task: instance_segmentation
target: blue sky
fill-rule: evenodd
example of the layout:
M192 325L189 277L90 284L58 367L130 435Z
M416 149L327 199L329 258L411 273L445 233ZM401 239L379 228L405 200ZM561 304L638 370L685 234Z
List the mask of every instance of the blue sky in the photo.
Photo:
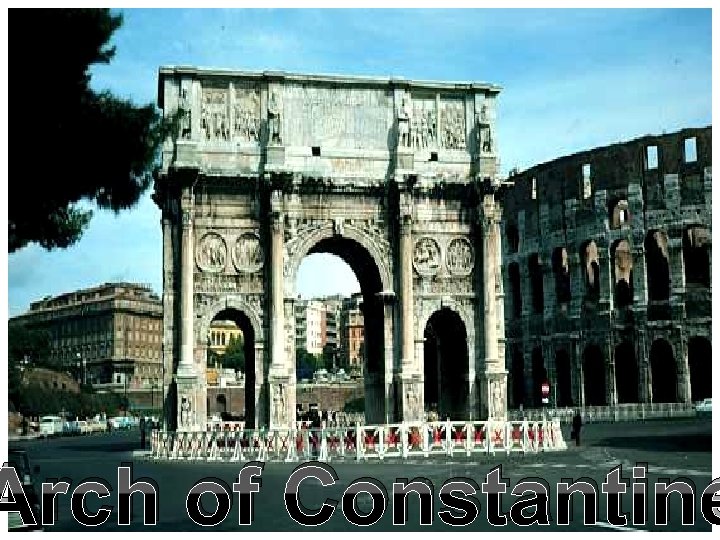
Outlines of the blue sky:
M188 65L254 70L276 70L404 77L408 78L494 82L504 87L499 103L498 140L502 169L523 168L573 152L640 136L712 124L711 10L646 9L618 10L405 10L276 10L252 9L205 10L123 10L124 24L113 37L118 52L110 65L93 68L93 87L109 89L138 103L156 102L158 66ZM34 245L9 255L8 274L9 315L25 312L32 300L110 281L124 280L148 283L158 292L162 291L160 214L147 195L136 208L118 215L98 211L82 240L70 249L48 252ZM359 290L351 270L332 256L314 255L305 260L298 275L298 291L307 296Z

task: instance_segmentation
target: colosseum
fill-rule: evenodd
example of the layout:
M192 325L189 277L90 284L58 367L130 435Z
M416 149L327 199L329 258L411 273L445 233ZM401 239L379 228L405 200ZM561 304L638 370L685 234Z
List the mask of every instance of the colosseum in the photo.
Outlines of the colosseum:
M556 159L510 176L504 196L504 278L509 408L538 408L542 402L541 384L550 384L549 405L629 413L640 408L670 412L691 411L692 403L711 396L711 126L659 136L649 136Z

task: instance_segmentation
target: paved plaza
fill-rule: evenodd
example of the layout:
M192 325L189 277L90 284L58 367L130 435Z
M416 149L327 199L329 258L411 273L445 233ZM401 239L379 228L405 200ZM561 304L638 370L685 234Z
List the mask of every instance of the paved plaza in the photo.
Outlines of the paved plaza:
M482 484L487 474L497 465L502 465L502 475L509 480L509 492L521 479L535 477L545 479L550 487L550 524L547 528L533 525L532 529L591 530L618 529L607 522L606 497L600 492L596 526L583 527L583 504L572 504L569 526L556 525L556 484L564 478L575 480L585 477L595 480L599 489L611 469L621 463L624 479L633 476L630 467L638 462L648 462L649 494L658 479L667 478L672 481L683 476L697 485L695 524L689 527L681 525L680 496L674 493L670 498L667 527L656 527L653 497L648 497L648 524L630 528L648 530L678 530L709 531L710 527L700 513L699 494L711 482L711 424L709 420L650 421L643 423L591 424L583 427L582 447L571 446L567 451L524 455L475 456L468 458L413 459L404 462L388 461L383 463L331 462L340 480L334 485L325 488L311 478L302 483L299 491L302 504L315 512L328 497L340 501L345 488L359 478L372 477L380 481L390 494L396 478L425 477L432 481L435 491L432 526L419 526L419 498L413 493L408 499L407 526L394 526L391 500L382 518L369 530L452 530L436 515L444 508L437 495L444 482L454 477L464 477ZM139 449L139 435L137 430L107 435L11 442L11 446L27 449L32 463L40 466L39 482L54 478L66 478L72 491L79 483L92 477L104 478L112 488L111 496L101 501L116 508L100 530L117 530L117 466L133 460L133 451ZM196 482L211 477L221 479L232 489L243 463L158 462L134 459L133 478L150 477L156 481L159 489L159 520L153 531L194 531L202 529L190 520L185 510L186 495ZM286 481L299 463L266 463L262 476L262 486L254 501L254 521L250 528L238 526L238 495L233 493L232 507L226 519L212 530L294 531L309 530L294 522L285 508L283 496ZM70 496L59 495L57 524L47 529L55 531L85 530L70 514ZM347 521L339 503L332 518L318 529L322 531L360 530ZM489 531L486 496L479 492L477 499L480 509L477 519L463 530ZM143 526L139 494L133 497L134 516L132 524L125 530L150 530ZM369 496L360 495L356 500L359 514L371 510ZM99 509L100 500L90 493L86 505L89 514ZM622 497L622 506L632 524L631 495ZM518 497L506 493L501 500L504 513ZM214 508L214 498L209 494L202 497L203 507L208 511ZM503 530L517 530L519 526L509 523ZM570 441L568 427L564 426L566 440Z

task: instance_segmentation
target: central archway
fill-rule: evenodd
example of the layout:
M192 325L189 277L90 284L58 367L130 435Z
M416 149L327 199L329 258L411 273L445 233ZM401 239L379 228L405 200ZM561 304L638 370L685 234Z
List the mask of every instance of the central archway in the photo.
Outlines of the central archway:
M468 408L468 385L467 376L469 369L469 359L466 327L458 313L448 308L443 308L431 314L424 331L424 368L425 378L424 389L425 409L437 411L440 419L466 419Z
M364 342L360 358L364 383L366 422L384 422L388 420L389 408L385 398L384 380L386 351L385 320L385 310L381 293L384 289L383 271L361 237L353 238L345 234L334 234L330 231L322 230L303 238L297 239L302 248L298 251L290 275L293 279L292 292L297 290L297 271L302 261L306 256L321 253L337 256L349 266L359 283L362 300L359 305L362 317L362 334ZM297 368L297 350L292 350L291 359L295 371Z

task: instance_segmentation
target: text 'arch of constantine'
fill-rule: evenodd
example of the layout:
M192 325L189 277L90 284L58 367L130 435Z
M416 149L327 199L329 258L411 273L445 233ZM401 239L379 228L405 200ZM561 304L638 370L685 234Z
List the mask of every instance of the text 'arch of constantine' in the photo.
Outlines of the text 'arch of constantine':
M295 324L296 272L304 256L321 251L341 256L355 272L362 290L366 340L365 391L367 423L385 423L423 419L428 396L441 402L439 413L460 420L505 418L507 404L499 205L497 199L496 98L501 88L491 84L422 82L393 79L222 71L167 67L159 70L159 103L166 116L177 114L178 128L173 139L165 142L154 198L162 210L165 332L164 345L166 408L171 429L193 429L205 425L207 337L210 322L220 313L235 317L248 328L251 377L246 378L247 423L252 426L284 427L295 424ZM459 386L461 399L438 399Z

